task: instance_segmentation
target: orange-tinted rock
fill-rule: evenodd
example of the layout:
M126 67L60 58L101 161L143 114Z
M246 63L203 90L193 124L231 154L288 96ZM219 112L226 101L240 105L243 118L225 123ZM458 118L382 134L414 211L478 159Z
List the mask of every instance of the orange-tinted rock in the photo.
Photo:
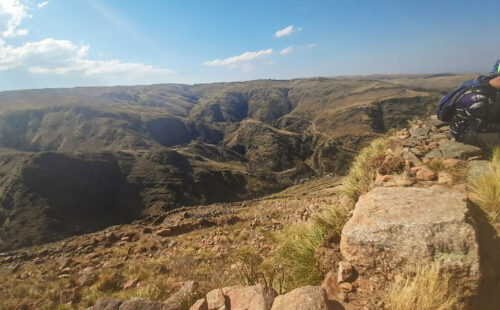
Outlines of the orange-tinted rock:
M267 287L261 284L259 284L252 286L239 286L227 287L222 289L224 295L225 295L228 302L229 309L237 309L260 310L270 310L274 300L278 294L273 288Z
M416 174L416 176L417 180L422 181L431 181L436 179L436 173L433 171L429 169L424 167L424 168L419 169Z
M321 287L317 286L304 286L296 289L284 295L281 295L276 298L272 307L272 310L328 310L329 308L327 298L325 292Z

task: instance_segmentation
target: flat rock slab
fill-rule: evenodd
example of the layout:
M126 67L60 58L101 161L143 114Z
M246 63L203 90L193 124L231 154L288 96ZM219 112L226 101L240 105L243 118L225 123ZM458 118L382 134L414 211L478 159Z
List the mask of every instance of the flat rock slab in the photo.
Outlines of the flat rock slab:
M428 188L387 188L377 187L361 197L357 203L352 217L345 226L342 232L340 247L345 260L353 264L360 274L367 278L373 275L380 275L397 274L401 272L408 266L428 263L437 259L443 262L443 268L464 271L464 281L471 287L471 291L476 292L480 277L478 245L476 239L476 230L470 217L466 201L466 193L458 190L437 186Z
M455 158L464 159L481 154L481 149L478 147L450 140L440 144L438 148L433 150L425 155L425 157L430 159L435 158Z
M485 174L490 168L490 162L486 160L473 160L468 163L469 170L468 173L467 178L469 182L471 182Z

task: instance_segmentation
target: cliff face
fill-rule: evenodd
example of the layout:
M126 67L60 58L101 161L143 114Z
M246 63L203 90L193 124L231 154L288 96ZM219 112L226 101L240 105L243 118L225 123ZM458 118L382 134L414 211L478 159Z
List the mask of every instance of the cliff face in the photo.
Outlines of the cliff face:
M194 85L158 85L144 86L31 90L0 93L0 189L2 195L0 202L0 249L9 249L91 231L184 205L241 200L274 192L313 176L345 173L354 153L369 141L390 129L405 126L408 120L432 114L439 98L448 85L469 78L464 75L422 76L385 76L301 79L289 81L259 81Z

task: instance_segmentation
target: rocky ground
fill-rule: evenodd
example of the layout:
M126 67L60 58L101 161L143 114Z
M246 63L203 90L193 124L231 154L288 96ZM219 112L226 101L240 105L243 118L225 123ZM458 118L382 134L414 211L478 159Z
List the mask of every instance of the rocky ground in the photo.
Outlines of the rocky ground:
M461 305L466 308L490 309L498 300L499 269L498 236L481 211L467 201L467 178L481 173L487 164L482 150L455 142L450 137L448 125L435 120L413 122L409 128L396 132L387 139L387 151L374 182L375 188L359 199L339 239L329 235L320 247L318 259L325 276L322 286L306 286L278 296L278 292L263 285L243 286L238 257L239 250L247 248L264 258L270 256L277 246L280 235L289 224L306 222L326 206L337 203L346 203L339 190L341 180L331 177L321 178L292 187L280 193L257 200L181 208L142 219L131 224L114 226L99 232L70 238L59 242L0 254L0 309L122 309L388 309L387 290L389 284L400 280L406 267L440 258L448 270L454 270L457 278L466 284Z

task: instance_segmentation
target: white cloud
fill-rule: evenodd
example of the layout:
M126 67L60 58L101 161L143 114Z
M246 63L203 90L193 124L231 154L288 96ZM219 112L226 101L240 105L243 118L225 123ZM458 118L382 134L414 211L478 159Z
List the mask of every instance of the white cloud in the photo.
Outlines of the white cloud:
M28 30L24 29L18 29L23 19L31 17L27 12L27 7L20 2L20 0L0 0L0 38L5 37L12 37L26 35L28 34Z
M12 69L25 69L32 73L38 73L62 75L71 73L75 73L85 77L101 75L111 76L112 75L122 78L129 79L153 75L157 77L163 76L175 73L175 71L165 68L157 67L140 63L126 62L122 62L118 60L110 60L104 61L87 59L88 45L77 45L70 41L66 40L57 40L52 38L48 38L43 40L35 42L29 42L19 47L15 47L10 45L0 44L0 71Z
M309 44L305 47L308 49L311 49L315 47L315 44Z
M38 8L42 8L48 4L49 4L49 1L43 1L45 2L38 3Z
M292 52L293 50L293 46L288 46L290 47L287 47L281 50L280 53L282 55L286 55Z
M290 35L294 32L296 31L300 31L303 29L300 27L296 28L295 29L293 25L289 25L291 26L288 26L283 29L276 31L275 36L277 38L279 38L285 36Z
M238 67L242 63L247 62L263 57L273 54L273 49L265 49L267 50L262 50L254 52L246 52L240 55L230 57L223 59L217 59L209 61L202 63L207 66L229 66L230 68L234 68Z

